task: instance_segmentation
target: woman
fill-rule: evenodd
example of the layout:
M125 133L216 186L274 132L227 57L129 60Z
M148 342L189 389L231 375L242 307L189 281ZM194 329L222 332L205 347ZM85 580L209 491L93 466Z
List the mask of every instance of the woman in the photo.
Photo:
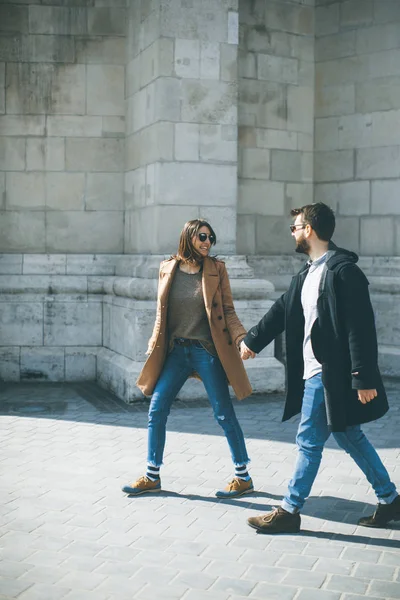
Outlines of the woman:
M198 377L203 381L216 419L223 430L228 442L235 467L235 476L224 490L216 492L216 496L224 498L239 496L253 491L253 484L247 470L249 460L242 430L237 420L228 389L228 379L239 400L250 395L252 390L237 348L246 333L235 312L227 272L224 262L209 256L211 246L216 245L216 235L208 222L198 219L186 223L181 233L178 252L168 260L162 262L160 267L156 319L147 352L148 358L136 383L145 395L152 395L148 419L148 455L146 475L121 489L126 493L135 495L161 491L160 468L162 464L166 433L166 424L172 403L188 377Z

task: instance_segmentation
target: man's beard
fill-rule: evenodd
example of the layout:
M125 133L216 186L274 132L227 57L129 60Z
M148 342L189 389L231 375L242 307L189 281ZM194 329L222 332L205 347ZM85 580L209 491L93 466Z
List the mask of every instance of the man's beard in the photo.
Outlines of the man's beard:
M297 253L302 253L307 255L309 254L310 246L306 238L304 237L303 237L297 241L295 251Z

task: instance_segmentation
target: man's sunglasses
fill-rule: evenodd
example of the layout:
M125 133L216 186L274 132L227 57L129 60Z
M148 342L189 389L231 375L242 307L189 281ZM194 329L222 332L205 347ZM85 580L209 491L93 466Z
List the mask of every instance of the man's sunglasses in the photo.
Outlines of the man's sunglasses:
M209 235L203 232L197 234L198 237L201 242L205 242L207 239L208 238L210 242L210 244L214 244L215 242L215 237L213 234L209 234Z
M292 224L289 226L291 233L293 233L298 229L296 228L304 229L307 225L307 223L303 223L299 224Z

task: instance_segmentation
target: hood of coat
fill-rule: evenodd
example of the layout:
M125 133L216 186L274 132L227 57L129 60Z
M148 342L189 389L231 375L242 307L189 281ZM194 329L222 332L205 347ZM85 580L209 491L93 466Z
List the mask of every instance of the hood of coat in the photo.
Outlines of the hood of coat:
M337 246L331 241L329 244L328 254L326 262L327 268L331 270L335 270L339 265L346 263L357 263L359 259L358 255L354 252L341 248Z

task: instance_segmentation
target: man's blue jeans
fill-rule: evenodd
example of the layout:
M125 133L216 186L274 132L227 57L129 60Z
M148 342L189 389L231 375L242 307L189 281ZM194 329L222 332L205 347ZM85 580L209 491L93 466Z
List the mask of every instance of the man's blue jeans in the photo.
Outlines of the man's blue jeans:
M298 450L298 456L293 476L289 484L287 493L282 502L282 508L289 512L294 513L300 511L309 495L320 465L324 446L330 434L327 422L324 393L321 372L306 381L300 422L296 439ZM345 450L362 470L375 492L379 502L389 504L396 498L397 494L395 486L391 481L388 473L377 453L362 431L359 425L346 427L346 432L332 433L339 446Z
M164 366L157 383L150 403L148 419L148 464L158 467L162 464L166 435L166 425L172 402L191 373L195 371L200 375L207 392L216 420L223 430L228 442L233 462L237 466L244 465L249 462L242 430L238 422L230 397L226 375L218 357L213 356L197 341L196 343L188 346L175 345L173 349L166 359Z

